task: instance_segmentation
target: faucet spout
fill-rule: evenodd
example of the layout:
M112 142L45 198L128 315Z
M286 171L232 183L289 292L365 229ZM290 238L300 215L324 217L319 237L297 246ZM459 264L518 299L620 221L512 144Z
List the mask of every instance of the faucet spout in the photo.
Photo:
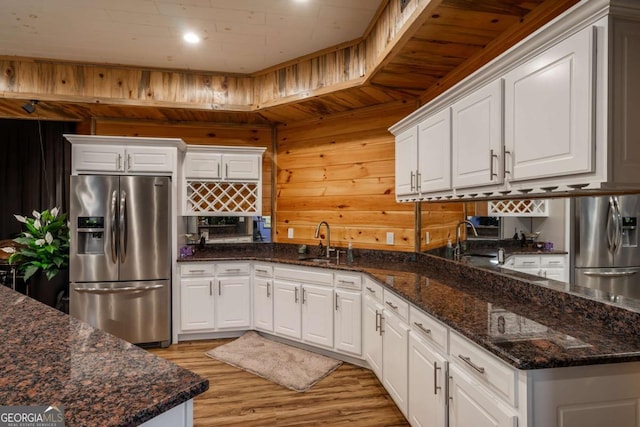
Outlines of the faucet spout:
M473 232L476 237L478 236L477 231L475 227L472 222L468 220L464 220L464 221L459 222L456 227L456 237L455 256L458 257L461 255L461 232L460 234L461 225L470 225Z
M322 225L325 225L327 231L326 244L326 257L329 258L332 250L330 246L330 228L329 224L325 221L324 220L320 222L319 222L316 228L314 237L316 238L320 238L320 230Z

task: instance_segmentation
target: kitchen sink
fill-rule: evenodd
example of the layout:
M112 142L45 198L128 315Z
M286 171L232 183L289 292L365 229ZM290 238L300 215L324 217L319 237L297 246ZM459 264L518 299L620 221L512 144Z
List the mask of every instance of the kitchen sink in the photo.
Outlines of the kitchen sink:
M305 261L310 262L321 264L328 264L335 263L335 261L333 258L319 257L309 257L307 258L300 258L301 261Z

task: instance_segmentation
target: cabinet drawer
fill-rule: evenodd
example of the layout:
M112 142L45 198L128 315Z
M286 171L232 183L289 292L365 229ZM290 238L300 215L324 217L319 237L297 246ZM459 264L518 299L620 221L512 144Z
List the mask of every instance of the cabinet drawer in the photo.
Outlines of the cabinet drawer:
M515 256L514 259L514 267L521 268L519 267L528 268L535 268L540 267L540 256Z
M385 310L389 310L397 314L403 321L408 322L409 316L409 308L408 303L398 296L391 292L384 289L383 294L384 306Z
M235 275L249 275L250 271L250 267L249 263L217 263L216 266L216 273L218 276Z
M268 264L264 264L256 263L254 266L254 273L256 277L273 277L273 266Z
M409 312L410 325L413 331L414 331L445 352L447 351L448 328L440 323L436 320L416 308L412 306Z
M276 267L274 270L274 276L279 279L285 279L291 281L298 282L322 284L332 286L333 284L333 273L316 269L299 269Z
M361 290L362 286L362 278L360 274L352 273L345 273L341 272L339 273L335 273L335 277L334 281L337 288L350 289L357 290Z
M450 354L451 360L463 369L488 386L507 402L513 406L517 403L515 390L517 382L516 371L493 355L453 332L450 335Z
M180 264L180 273L182 277L199 276L214 276L214 264L206 263L196 263L192 264Z
M369 295L373 297L377 302L382 302L383 291L383 287L373 280L368 277L364 277L364 295Z
M541 266L545 268L565 268L565 257L560 255L544 255L540 257L541 261Z

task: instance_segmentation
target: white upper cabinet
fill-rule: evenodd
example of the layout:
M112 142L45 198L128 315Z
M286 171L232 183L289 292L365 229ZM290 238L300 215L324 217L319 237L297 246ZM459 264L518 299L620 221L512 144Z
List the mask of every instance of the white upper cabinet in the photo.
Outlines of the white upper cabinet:
M417 194L418 192L415 179L418 167L417 162L417 153L418 149L417 128L410 128L396 137L395 142L395 151L396 161L395 166L396 188L396 196L404 196Z
M186 146L182 140L169 138L114 137L110 136L82 135L72 135L68 134L64 137L72 143L72 169L74 175L90 173L101 174L172 174L177 172L177 166L178 148L182 149Z
M411 198L397 192L397 201L507 197L520 198L525 194L578 194L583 190L640 190L640 152L637 148L640 126L636 113L640 108L640 87L636 73L640 65L640 2L624 1L624 7L615 8L606 0L592 0L579 3L453 87L390 128L396 138L407 135L434 119L444 110L451 109L451 162L442 161L441 153L449 147L444 142L437 148L431 145L423 152L420 130L415 137L418 150L401 153L408 160L412 154L419 159L417 169L399 160L396 166L397 173L409 174L417 171ZM447 166L451 168L451 188L443 190L438 179Z
M188 178L198 178L219 179L241 181L260 179L262 155L262 149L259 153L249 154L211 152L211 150L195 149L189 149L185 156L185 176Z
M185 156L185 161L184 165L185 171L185 176L188 178L209 178L214 179L222 177L222 154L219 153L187 152Z
M453 148L452 171L452 180L454 188L459 188L495 184L501 184L504 180L504 156L502 132L503 126L503 85L502 78L479 89L452 105L452 144Z
M595 137L593 133L594 113L594 41L595 33L593 28L589 27L571 36L505 75L505 145L511 159L511 172L510 177L512 181L592 172L594 168Z
M418 171L416 181L420 192L430 192L447 190L451 190L451 112L449 107L421 122L418 126Z

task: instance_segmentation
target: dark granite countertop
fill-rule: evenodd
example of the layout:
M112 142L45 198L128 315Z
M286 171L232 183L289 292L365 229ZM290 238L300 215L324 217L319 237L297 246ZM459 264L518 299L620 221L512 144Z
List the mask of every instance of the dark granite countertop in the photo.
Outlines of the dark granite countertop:
M356 261L350 265L323 264L299 259L295 245L277 244L250 244L209 247L182 261L258 260L364 272L417 307L443 322L457 332L493 353L514 367L521 369L535 369L636 361L640 361L640 313L631 307L607 303L583 296L568 289L568 284L549 280L531 281L532 276L502 269L498 266L488 269L423 254L411 254L386 251L356 251Z
M63 405L66 426L137 426L192 398L208 389L208 380L122 340L3 286L0 286L0 374L0 404L5 405Z

